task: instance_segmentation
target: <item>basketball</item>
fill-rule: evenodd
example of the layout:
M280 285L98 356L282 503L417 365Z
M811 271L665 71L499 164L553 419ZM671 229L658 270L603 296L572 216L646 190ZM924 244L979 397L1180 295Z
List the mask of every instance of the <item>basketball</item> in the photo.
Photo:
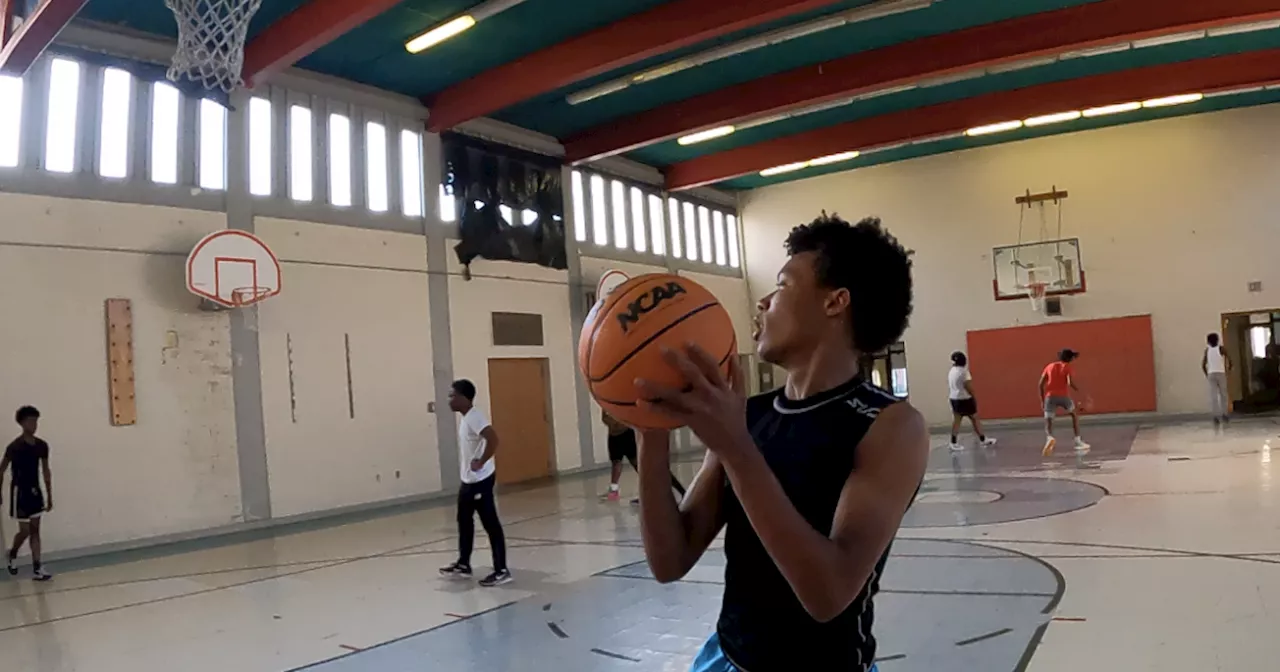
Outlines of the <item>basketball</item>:
M579 365L592 395L605 411L626 424L643 429L673 429L678 425L670 419L640 407L635 380L641 377L658 384L681 388L687 384L682 375L664 360L661 348L682 349L692 342L717 359L726 378L737 349L735 332L727 311L707 289L688 278L669 274L649 274L627 280L599 299L586 318L579 344Z

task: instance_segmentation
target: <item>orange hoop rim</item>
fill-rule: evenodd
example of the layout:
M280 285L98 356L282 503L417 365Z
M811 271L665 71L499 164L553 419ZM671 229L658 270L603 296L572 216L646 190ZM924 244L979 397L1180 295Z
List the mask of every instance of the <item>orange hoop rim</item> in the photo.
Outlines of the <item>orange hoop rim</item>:
M242 307L258 303L273 295L273 289L266 287L253 286L249 287L234 288L231 292L233 306L238 307Z

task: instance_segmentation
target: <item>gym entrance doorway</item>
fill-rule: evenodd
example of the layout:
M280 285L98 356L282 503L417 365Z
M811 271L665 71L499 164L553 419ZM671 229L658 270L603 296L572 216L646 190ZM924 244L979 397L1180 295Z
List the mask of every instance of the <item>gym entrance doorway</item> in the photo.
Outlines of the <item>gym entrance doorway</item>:
M1233 365L1228 374L1228 389L1232 412L1247 414L1280 411L1280 309L1242 313L1229 313L1222 316L1223 345Z

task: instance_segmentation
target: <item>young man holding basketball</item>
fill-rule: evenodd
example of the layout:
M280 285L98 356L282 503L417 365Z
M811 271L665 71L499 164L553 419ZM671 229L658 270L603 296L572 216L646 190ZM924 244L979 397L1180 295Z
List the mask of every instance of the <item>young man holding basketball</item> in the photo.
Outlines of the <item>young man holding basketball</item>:
M1073 428L1075 451L1079 454L1086 454L1091 447L1081 439L1078 409L1070 391L1080 391L1075 383L1072 363L1080 354L1070 349L1064 349L1059 354L1058 361L1049 364L1043 371L1039 381L1040 398L1043 403L1045 419L1046 441L1043 451L1044 456L1051 455L1056 445L1056 440L1053 436L1053 422L1057 409L1061 409L1070 414Z
M10 575L17 575L16 559L24 543L30 543L35 581L47 581L53 577L42 567L42 550L41 523L43 514L53 510L52 483L48 444L36 436L40 414L33 406L24 406L17 411L15 419L22 429L22 434L7 446L0 461L0 483L3 479L5 471L12 467L9 491L11 516L18 521L19 529L7 554L7 569ZM40 482L42 475L44 486L42 491Z
M778 275L777 289L760 301L756 338L759 357L788 371L785 388L746 399L741 372L735 365L733 383L722 378L716 359L697 347L664 353L668 362L683 373L689 385L680 390L638 380L642 403L690 427L708 448L703 465L681 504L668 495L669 432L644 432L640 452L642 531L646 555L655 577L664 583L679 580L694 566L721 529L727 527L724 599L717 627L694 663L694 672L825 670L874 670L873 599L878 590L891 542L921 482L929 453L928 430L917 410L869 383L858 365L860 353L879 351L900 339L911 311L912 289L909 253L872 218L853 225L826 214L792 230L785 243L790 257Z

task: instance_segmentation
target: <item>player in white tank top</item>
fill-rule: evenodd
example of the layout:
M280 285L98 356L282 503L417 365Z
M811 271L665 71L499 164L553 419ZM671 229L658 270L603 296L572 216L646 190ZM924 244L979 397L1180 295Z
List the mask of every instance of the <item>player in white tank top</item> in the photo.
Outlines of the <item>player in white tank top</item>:
M1215 427L1221 426L1229 420L1228 415L1229 398L1228 393L1227 372L1231 367L1231 361L1220 341L1218 334L1210 333L1207 337L1207 345L1202 358L1202 369L1208 382L1211 410Z

